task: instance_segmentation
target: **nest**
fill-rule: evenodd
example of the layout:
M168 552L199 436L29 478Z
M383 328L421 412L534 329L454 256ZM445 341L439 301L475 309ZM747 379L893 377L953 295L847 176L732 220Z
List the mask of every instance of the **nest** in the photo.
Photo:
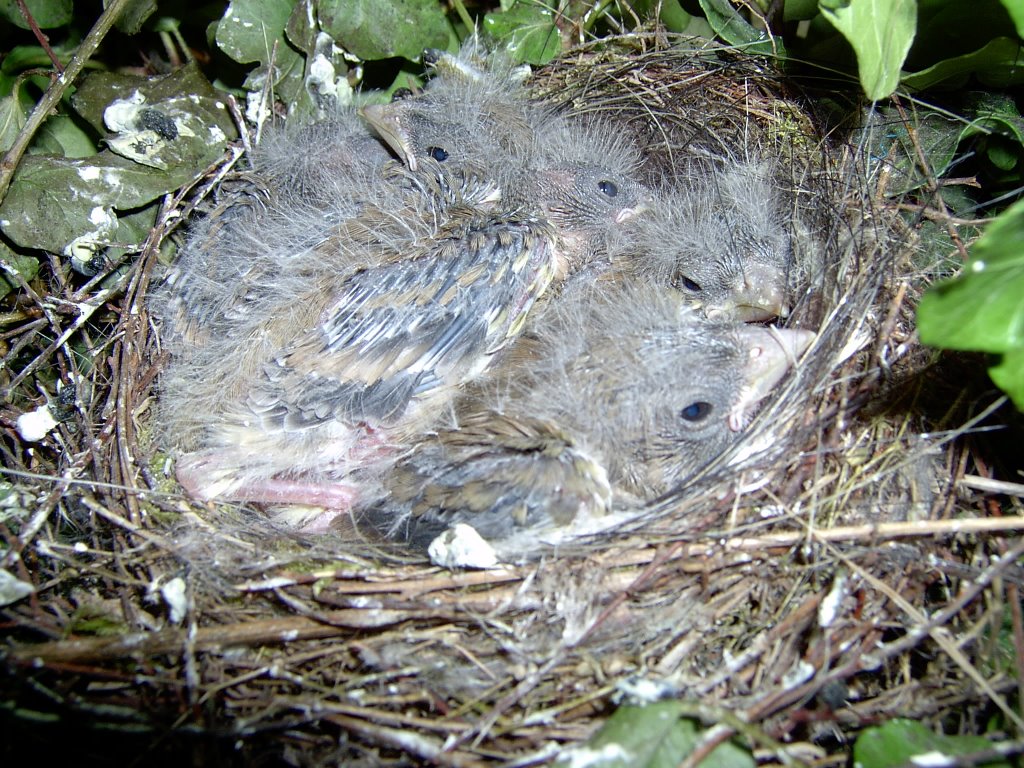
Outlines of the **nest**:
M889 196L900 150L890 126L868 120L853 129L824 122L787 78L761 60L723 49L693 50L647 35L575 50L534 77L536 93L578 113L601 112L634 134L646 149L650 174L710 155L750 153L779 160L780 182L789 184L799 258L790 324L817 331L815 346L736 447L629 525L511 568L454 574L428 566L420 555L334 537L303 538L277 528L257 509L192 503L180 493L151 423L154 384L164 357L144 309L161 242L223 172L220 166L167 202L146 246L129 269L74 286L56 262L48 287L25 285L4 318L5 456L8 481L2 527L7 569L35 592L5 607L5 695L23 738L44 749L50 725L83 738L82 762L95 754L246 763L268 754L290 764L403 765L419 761L443 765L537 764L592 735L639 679L656 682L663 694L695 703L692 713L710 724L731 710L749 725L742 739L764 762L839 761L858 729L898 716L942 722L947 731L979 732L993 713L1022 727L1006 698L1021 685L996 658L1008 616L1020 630L1021 542L1020 502L990 478L999 473L971 432L992 421L998 395L955 379L960 396L925 397L931 386L980 368L975 360L937 357L918 346L912 312L929 275L962 250L956 223L933 209L928 195ZM28 444L13 427L14 418L46 400L62 421L41 443ZM948 252L928 252L917 235L929 216L947 233Z

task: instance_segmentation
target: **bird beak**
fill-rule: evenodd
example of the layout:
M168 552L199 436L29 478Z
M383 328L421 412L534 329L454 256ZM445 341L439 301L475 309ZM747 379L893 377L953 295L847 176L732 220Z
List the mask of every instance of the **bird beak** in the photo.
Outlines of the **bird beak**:
M745 267L743 285L728 300L717 305L707 307L706 316L710 319L726 319L744 322L763 322L777 317L784 318L788 316L789 310L785 300L786 275L780 270L771 266L755 264Z
M624 208L619 211L615 218L615 224L621 224L635 217L640 214L650 210L653 204L653 196L647 195L640 199L635 206L628 208Z
M374 104L365 106L359 109L360 116L364 118L396 154L400 157L410 170L415 171L418 167L407 131L403 128L399 115L395 113L399 108L392 104Z
M741 343L746 347L749 356L745 372L745 385L738 401L729 415L729 428L738 432L747 422L756 405L765 397L770 394L784 377L791 366L795 366L798 358L808 349L817 335L809 331L752 326L741 328L739 332Z

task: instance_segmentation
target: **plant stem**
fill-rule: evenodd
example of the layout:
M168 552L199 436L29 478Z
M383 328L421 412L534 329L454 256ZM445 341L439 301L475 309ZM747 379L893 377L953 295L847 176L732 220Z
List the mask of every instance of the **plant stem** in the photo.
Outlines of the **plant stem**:
M63 72L54 77L46 91L35 107L9 150L0 162L0 204L4 199L16 169L33 136L60 100L67 87L76 79L118 17L131 0L114 0L103 12L71 58Z

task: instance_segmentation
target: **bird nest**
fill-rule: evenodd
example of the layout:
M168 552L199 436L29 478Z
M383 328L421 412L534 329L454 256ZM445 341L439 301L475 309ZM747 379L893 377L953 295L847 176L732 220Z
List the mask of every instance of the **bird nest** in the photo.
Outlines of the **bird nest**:
M4 314L5 462L8 470L1 527L8 571L35 591L4 608L7 718L22 715L20 737L45 750L49 724L104 757L163 753L173 759L248 762L270 753L292 764L537 764L588 738L642 680L691 707L694 717L722 725L703 747L735 735L764 762L837 761L857 730L897 716L941 720L947 729L978 733L996 710L1021 727L1006 698L1018 684L998 656L1010 624L1020 629L1020 502L1003 497L977 430L993 421L997 395L976 388L978 361L937 357L916 342L912 313L930 274L951 269L964 250L957 222L935 207L927 185L902 195L900 174L920 162L912 112L894 122L873 112L850 128L815 114L810 99L763 59L727 50L678 47L651 35L598 44L572 52L532 77L535 93L577 112L600 112L639 139L653 178L670 165L725 153L775 158L790 188L797 258L789 325L815 330L817 341L735 447L634 521L511 567L451 573L429 565L420 554L334 536L305 537L279 528L256 508L194 503L181 493L150 416L163 353L145 309L147 292L160 275L158 248L240 153L167 200L147 243L129 267L76 286L56 263L50 281L25 285ZM13 427L15 417L46 402L60 423L42 442L26 443Z

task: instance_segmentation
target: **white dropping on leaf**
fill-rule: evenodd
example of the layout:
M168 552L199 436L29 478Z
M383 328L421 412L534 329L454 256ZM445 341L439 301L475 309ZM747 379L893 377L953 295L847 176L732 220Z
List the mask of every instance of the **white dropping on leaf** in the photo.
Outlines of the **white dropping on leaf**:
M822 600L819 606L818 613L818 625L824 628L831 626L839 614L839 609L843 600L847 594L847 579L845 575L840 574L836 578L830 591Z
M76 269L84 270L97 252L110 243L112 236L117 228L118 220L111 209L97 206L90 210L89 220L97 229L80 235L70 242L63 250L64 255L70 258Z
M498 559L494 549L471 525L459 523L434 539L428 547L428 554L431 562L440 567L449 569L464 568L486 569L498 566Z
M110 227L116 224L116 220L110 212L106 210L101 206L96 206L90 211L89 218L89 222L99 227Z
M17 420L17 429L22 439L28 442L39 442L58 424L48 407L44 405L33 411L21 414Z
M140 107L146 102L145 96L137 90L126 99L119 99L112 102L104 111L104 122L111 131L118 133L134 131Z
M787 691L804 683L812 678L816 671L814 666L805 660L799 660L783 678L783 685Z
M85 181L92 181L97 180L100 176L100 168L93 166L86 166L78 169L78 174L81 179Z
M246 99L246 107L245 114L246 120L255 125L262 125L269 117L270 113L263 95L261 91L254 91L247 94Z
M596 750L586 747L578 747L569 749L562 752L557 763L560 768L593 768L597 766L620 765L632 764L634 756L619 743L607 744Z
M21 580L14 576L6 570L0 569L0 606L13 603L33 593L35 590L34 586L27 582Z
M186 615L187 609L186 586L184 580L180 577L175 577L161 587L161 594L168 607L169 615L169 620L174 624L180 624L184 619Z
M946 766L954 766L959 764L957 760L950 756L937 751L933 751L912 756L909 761L911 764L925 768L938 768Z

